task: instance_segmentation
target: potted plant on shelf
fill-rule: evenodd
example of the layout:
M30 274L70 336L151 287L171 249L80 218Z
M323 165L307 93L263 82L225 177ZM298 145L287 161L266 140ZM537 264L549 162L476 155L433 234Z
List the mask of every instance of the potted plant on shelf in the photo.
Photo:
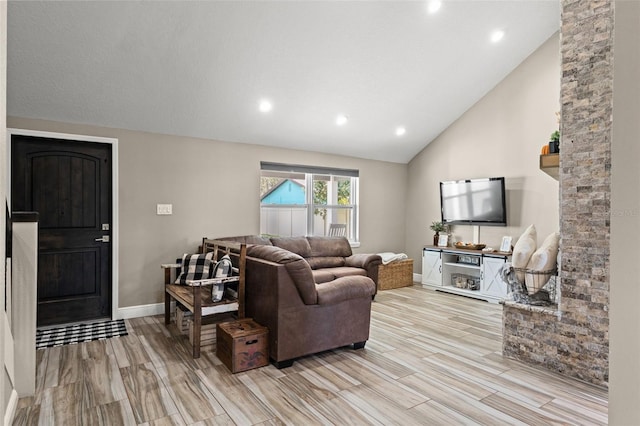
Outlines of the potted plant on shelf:
M430 229L435 232L433 245L436 246L438 245L439 235L440 232L446 231L446 227L442 222L438 221L434 221L430 226Z
M550 137L549 148L549 153L558 153L559 151L560 136L560 132L557 130L552 133Z
M549 149L549 153L559 153L560 135L560 131L556 129L550 136ZM560 113L558 110L555 114L557 120L558 126L560 129L561 119Z

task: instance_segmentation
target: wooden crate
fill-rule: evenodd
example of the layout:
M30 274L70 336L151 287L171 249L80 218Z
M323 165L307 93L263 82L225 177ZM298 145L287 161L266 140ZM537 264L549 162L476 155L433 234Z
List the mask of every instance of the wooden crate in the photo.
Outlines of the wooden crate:
M209 324L201 324L200 346L202 347L211 346L216 344L216 323L211 323ZM192 346L194 342L193 339L194 334L193 329L194 327L193 322L190 318L188 321L189 339Z
M403 259L405 260L396 261L386 264L380 264L378 271L378 290L386 290L409 286L413 285L413 259Z
M177 328L181 334L187 334L189 331L189 320L193 314L185 308L178 304L177 305L175 311L175 321Z
M216 356L234 373L235 373L267 365L269 361L268 348L268 329L258 324L250 318L247 318L229 322L218 323L216 331L217 338L216 347Z

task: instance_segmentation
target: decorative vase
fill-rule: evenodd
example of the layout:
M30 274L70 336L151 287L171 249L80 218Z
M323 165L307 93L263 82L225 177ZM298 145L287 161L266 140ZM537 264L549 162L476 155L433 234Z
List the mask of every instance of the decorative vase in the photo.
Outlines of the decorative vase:
M439 232L436 232L433 238L433 245L436 246L438 245L439 237Z

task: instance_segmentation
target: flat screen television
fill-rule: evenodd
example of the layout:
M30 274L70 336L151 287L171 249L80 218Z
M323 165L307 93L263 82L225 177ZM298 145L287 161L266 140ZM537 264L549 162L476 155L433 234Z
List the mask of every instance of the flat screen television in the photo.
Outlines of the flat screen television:
M442 223L450 225L460 224L464 225L507 226L507 217L505 193L505 182L504 177L488 178L440 182L440 190Z

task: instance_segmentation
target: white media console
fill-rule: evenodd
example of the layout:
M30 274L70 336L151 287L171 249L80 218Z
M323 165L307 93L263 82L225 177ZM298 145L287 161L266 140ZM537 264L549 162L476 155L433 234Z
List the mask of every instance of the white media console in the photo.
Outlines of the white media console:
M422 254L422 284L432 289L480 299L495 303L507 297L507 287L500 275L501 268L510 258L511 253L495 252L484 252L480 250L471 250L448 247L424 246Z

